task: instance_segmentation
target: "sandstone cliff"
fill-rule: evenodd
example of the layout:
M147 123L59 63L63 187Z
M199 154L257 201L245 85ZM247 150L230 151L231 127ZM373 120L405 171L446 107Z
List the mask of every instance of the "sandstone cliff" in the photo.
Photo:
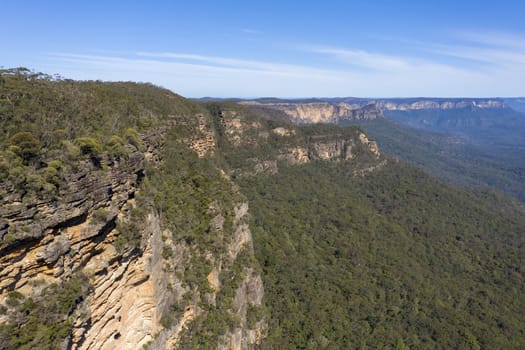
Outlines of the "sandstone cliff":
M128 158L115 161L106 157L106 170L97 169L90 161L86 161L74 172L66 174L67 184L56 197L42 201L31 198L21 197L21 192L11 188L3 200L3 205L0 213L4 223L3 236L10 235L12 239L3 242L0 260L0 299L5 303L13 291L21 294L25 300L44 298L43 290L54 284L61 284L77 275L84 276L88 290L69 311L68 323L74 324L75 329L65 341L64 346L70 348L106 348L107 337L113 339L119 329L106 326L109 316L113 321L118 318L122 300L115 295L129 295L129 290L140 294L138 285L148 276L143 275L139 255L134 252L117 253L115 242L117 235L116 224L120 216L126 215L133 203L135 194L143 177L144 165L144 156L136 148ZM134 319L133 311L124 318L123 324ZM91 332L97 332L97 341L90 339ZM149 306L137 304L138 309ZM128 333L123 331L124 338L128 338Z
M67 183L55 198L44 200L23 197L23 192L7 187L0 213L2 220L1 235L11 237L2 241L0 260L0 304L6 306L0 322L11 322L19 311L19 306L33 300L37 301L46 297L45 292L49 286L62 284L80 275L84 288L65 316L67 335L60 347L74 349L135 349L143 347L151 349L172 349L196 335L188 331L196 320L200 322L211 316L218 295L222 293L223 287L234 288L226 307L221 311L238 321L217 335L220 349L247 349L259 344L264 335L264 320L257 318L248 325L249 311L262 305L263 285L256 266L248 258L254 255L248 221L248 206L226 177L222 181L229 187L233 197L239 197L242 202L233 202L231 209L211 201L208 211L213 214L209 223L214 235L224 243L206 248L193 242L175 239L175 234L155 206L147 205L147 198L136 200L149 158L149 166L162 167L166 134L156 132L144 136L145 153L133 149L128 157L117 160L107 157L103 157L103 170L87 159L76 171L66 174ZM182 146L191 148L201 157L213 151L213 142L207 144L205 150L195 146L195 138L183 138ZM205 259L209 274L200 281L195 277L198 259ZM197 115L198 124L194 134L213 138L213 132L203 127L204 115ZM233 221L228 228L223 227L229 209L234 213ZM224 282L225 275L237 278L237 283ZM14 291L21 301L16 305L11 302ZM154 145L147 141L157 141Z

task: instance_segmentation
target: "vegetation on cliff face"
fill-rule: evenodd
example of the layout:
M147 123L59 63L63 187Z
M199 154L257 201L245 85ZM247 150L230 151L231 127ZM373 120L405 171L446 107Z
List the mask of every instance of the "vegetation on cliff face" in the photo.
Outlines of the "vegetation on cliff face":
M74 321L74 312L78 304L87 293L89 284L85 276L77 274L62 283L45 286L38 297L26 297L16 291L10 292L6 303L9 308L4 309L4 313L10 311L12 322L0 325L0 349L57 349L66 347L68 338ZM46 284L42 281L33 281L33 283Z
M171 232L171 237L165 237L177 244L182 244L189 250L185 257L175 256L171 248L165 251L166 268L171 270L182 283L184 293L171 307L171 312L166 315L164 327L169 328L176 324L185 310L195 306L197 316L186 326L182 333L177 348L186 349L217 349L224 336L238 329L252 330L257 328L254 322L248 323L247 310L238 312L242 305L239 295L239 288L254 272L258 273L258 266L251 249L251 242L246 246L240 246L238 252L231 247L239 228L240 220L246 220L236 215L236 207L246 202L246 198L234 188L234 184L220 171L214 158L210 157L199 158L195 152L189 149L183 140L189 131L187 126L179 126L168 132L162 164L157 168L150 168L140 197L150 200L149 206L160 214L167 232ZM210 285L209 275L216 271L219 285ZM248 298L248 307L261 308L260 303L256 303ZM262 318L262 314L255 320L259 322ZM262 289L254 292L262 294Z

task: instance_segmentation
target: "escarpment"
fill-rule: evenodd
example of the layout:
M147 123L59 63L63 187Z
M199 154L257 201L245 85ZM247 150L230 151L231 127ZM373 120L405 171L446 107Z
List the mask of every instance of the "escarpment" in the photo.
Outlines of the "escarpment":
M456 99L421 99L417 100L411 99L402 99L380 100L376 102L379 108L386 110L399 110L403 111L412 110L435 109L447 110L454 109L461 109L470 107L483 109L502 108L506 107L504 101L497 99L462 99L458 98Z
M358 127L340 128L333 126L302 126L266 120L235 104L196 104L159 88L141 84L59 81L15 75L6 77L4 96L14 88L40 86L33 94L14 94L20 101L3 109L0 161L0 201L0 350L36 346L65 349L163 349L186 348L252 349L260 346L267 335L269 312L265 305L261 268L254 255L249 202L234 180L238 177L275 175L284 167L295 167L314 162L348 162L356 175L378 170L387 162L375 145Z
M1 95L11 97L0 101L1 124L0 143L0 201L0 349L36 347L74 349L164 349L207 346L229 349L251 349L264 339L266 323L262 297L264 293L258 266L254 259L247 202L216 160L216 132L209 114L201 107L162 89L141 84L62 81L10 71L2 78ZM25 89L31 93L19 94L17 89Z

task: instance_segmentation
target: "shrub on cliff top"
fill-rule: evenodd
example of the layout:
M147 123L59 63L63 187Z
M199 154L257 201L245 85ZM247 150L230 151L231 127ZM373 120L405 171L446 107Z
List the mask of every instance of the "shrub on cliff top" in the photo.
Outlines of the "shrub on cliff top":
M91 137L80 137L75 140L75 142L80 148L81 153L85 155L97 156L101 154L103 150L103 149L99 142L95 139Z
M35 157L39 154L40 146L40 141L34 137L31 132L17 132L11 139L11 144L16 147L16 153L22 158L27 161Z

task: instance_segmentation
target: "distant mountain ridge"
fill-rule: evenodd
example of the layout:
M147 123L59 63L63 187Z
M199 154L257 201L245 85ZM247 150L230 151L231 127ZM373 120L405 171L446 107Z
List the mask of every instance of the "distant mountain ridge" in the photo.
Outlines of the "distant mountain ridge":
M294 99L263 98L251 100L236 100L241 104L258 109L270 109L284 112L294 123L337 123L343 120L371 120L384 117L383 111L440 110L449 110L469 108L478 109L501 109L506 107L505 101L499 98L404 98L372 99L348 97L344 98L328 98Z
M483 109L490 108L503 108L506 106L503 100L497 99L420 99L413 101L413 99L401 99L379 100L375 103L383 110L409 110L432 109L442 109L446 110L450 109L473 108L479 108Z

